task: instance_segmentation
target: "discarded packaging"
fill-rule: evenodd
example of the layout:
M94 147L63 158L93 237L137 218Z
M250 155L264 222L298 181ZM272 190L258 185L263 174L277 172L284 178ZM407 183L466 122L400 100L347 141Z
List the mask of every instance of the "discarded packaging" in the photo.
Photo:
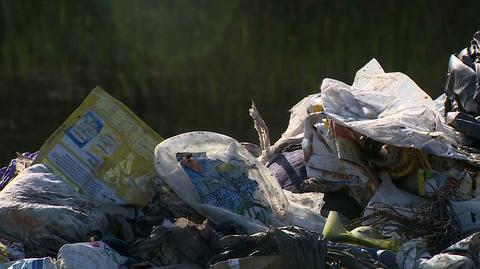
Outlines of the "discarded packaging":
M328 120L322 112L323 108L318 104L320 96L316 96L316 99L311 100L312 104L310 108L313 112L308 114L305 125L305 132L302 144L304 154L307 176L315 179L315 190L325 192L336 191L346 187L349 191L350 195L361 205L366 205L372 196L377 184L377 178L362 159L359 146L353 133L347 128ZM302 190L310 190L309 186L304 186Z
M292 208L275 178L271 175L269 170L235 140L226 136L209 132L192 132L173 137L164 141L156 147L155 152L156 159L155 166L159 175L184 201L210 220L217 224L227 221L231 221L244 227L250 232L256 232L266 230L266 225L280 226L286 223L311 227L319 229L323 228L324 219L319 214L296 207Z
M0 269L57 269L55 262L55 260L49 257L45 257L47 258L35 258L23 259L7 263L1 264L0 265Z
M407 76L401 73L385 73L377 61L373 59L357 72L352 86L347 85L342 82L331 79L324 79L321 88L321 98L325 114L334 121L346 126L358 133L380 142L400 147L413 147L429 154L445 157L475 161L475 158L457 149L460 144L453 128L447 125L443 116L437 111L435 102L424 92Z
M160 136L136 116L124 105L97 86L87 97L79 107L50 137L41 148L35 163L45 163L57 174L79 191L101 201L144 206L150 199L155 181L155 173L153 167L153 151L155 147L161 140Z

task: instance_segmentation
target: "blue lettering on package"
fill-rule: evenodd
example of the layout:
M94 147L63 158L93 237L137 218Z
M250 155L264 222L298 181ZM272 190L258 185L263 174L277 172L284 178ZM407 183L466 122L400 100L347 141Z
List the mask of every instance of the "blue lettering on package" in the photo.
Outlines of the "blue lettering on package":
M103 124L99 117L93 112L87 111L81 119L75 123L76 124L69 128L65 132L66 136L69 138L80 148L84 147L86 145L94 138L98 135L103 127Z

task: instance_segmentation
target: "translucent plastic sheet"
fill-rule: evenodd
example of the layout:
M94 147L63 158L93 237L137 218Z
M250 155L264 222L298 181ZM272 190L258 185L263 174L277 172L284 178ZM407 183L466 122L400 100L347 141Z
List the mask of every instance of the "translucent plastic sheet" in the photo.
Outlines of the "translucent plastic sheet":
M243 226L250 232L265 230L267 226L278 226L284 224L295 224L315 229L322 229L324 222L324 218L312 211L304 208L290 205L279 184L267 168L262 164L238 142L232 138L220 134L208 132L192 132L179 135L168 139L159 144L155 150L155 167L159 175L172 189L183 200L204 216L217 223L231 221Z
M435 155L459 159L475 160L474 158L458 150L459 143L454 129L446 124L444 118L438 110L435 102L424 92L409 77L402 73L385 73L377 61L373 59L357 72L353 85L351 86L339 81L331 79L324 79L321 88L321 97L325 113L335 121L350 128L356 132L360 133L380 142L401 147L413 147Z

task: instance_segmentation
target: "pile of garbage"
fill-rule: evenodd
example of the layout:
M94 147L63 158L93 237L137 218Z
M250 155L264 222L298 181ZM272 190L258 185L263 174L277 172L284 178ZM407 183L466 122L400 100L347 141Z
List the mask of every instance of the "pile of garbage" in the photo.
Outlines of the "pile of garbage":
M445 93L434 100L417 86L406 74L385 72L375 58L358 71L352 85L331 79L324 79L319 92L306 97L291 109L290 124L279 140L271 144L267 126L253 103L250 113L259 136L259 145L239 142L225 135L203 131L185 133L164 140L121 103L97 87L37 152L20 154L0 171L0 269L33 268L51 269L104 268L184 268L240 269L261 268L479 268L480 261L480 32L476 32L469 47L450 58Z

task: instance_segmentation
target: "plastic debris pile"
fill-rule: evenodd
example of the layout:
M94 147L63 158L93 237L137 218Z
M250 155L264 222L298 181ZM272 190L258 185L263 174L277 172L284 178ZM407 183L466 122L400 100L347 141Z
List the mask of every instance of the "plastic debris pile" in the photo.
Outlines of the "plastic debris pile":
M122 104L97 87L36 153L22 153L0 172L0 269L35 268L49 269L142 268L210 268L214 269L287 268L480 268L480 32L476 32L469 47L450 57L445 93L434 100L404 73L385 73L375 58L358 71L351 86L333 79L324 79L319 92L306 97L291 109L290 124L279 140L271 144L267 126L253 103L250 111L260 144L241 143L225 135L203 131L184 133L164 140Z

